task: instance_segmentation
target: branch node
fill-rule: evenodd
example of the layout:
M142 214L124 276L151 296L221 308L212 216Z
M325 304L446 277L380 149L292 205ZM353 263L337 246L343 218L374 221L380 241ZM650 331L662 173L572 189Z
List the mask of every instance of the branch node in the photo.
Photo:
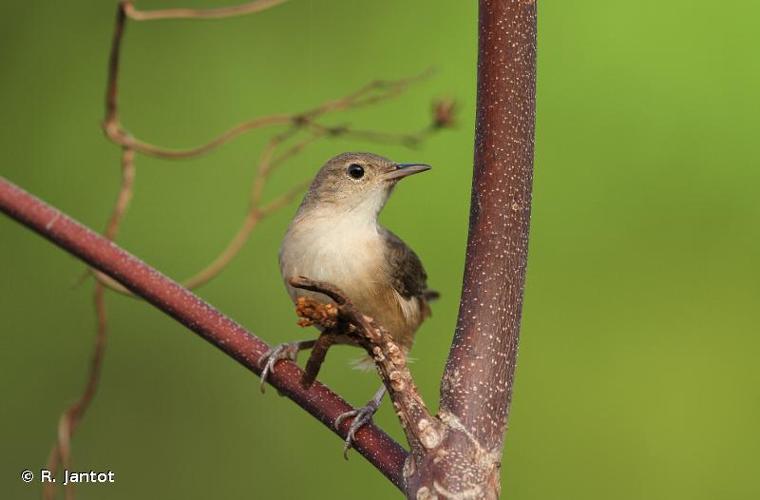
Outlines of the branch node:
M432 109L433 115L433 128L437 129L454 127L455 123L456 112L458 107L457 103L454 99L448 98L441 98L433 101Z
M338 309L334 304L321 302L309 297L298 297L296 305L296 313L300 318L298 322L299 326L306 327L314 325L318 325L328 329L334 329L338 324Z
M342 328L344 333L349 335L372 356L378 371L388 391L412 449L412 454L425 455L426 451L439 445L445 434L445 426L429 412L417 389L407 365L405 353L394 341L390 333L372 319L360 312L340 289L329 283L315 281L302 276L290 278L289 283L296 288L317 292L329 297L335 304L338 316L332 316L333 309L328 309L330 325L337 321L338 328ZM298 299L297 311L315 324L320 324L322 317L327 315L322 312L327 306L313 304L314 299Z

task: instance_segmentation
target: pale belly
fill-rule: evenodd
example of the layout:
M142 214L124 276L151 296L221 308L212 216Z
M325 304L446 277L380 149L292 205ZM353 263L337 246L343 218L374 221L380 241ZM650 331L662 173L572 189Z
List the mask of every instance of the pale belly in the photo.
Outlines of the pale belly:
M418 298L404 299L392 288L387 270L384 266L383 242L376 229L342 231L340 227L333 226L320 231L312 227L307 232L289 231L283 243L280 254L280 269L290 296L294 301L301 296L308 296L321 301L329 300L325 295L294 288L286 281L292 277L301 276L330 283L341 289L359 310L377 320L401 346L408 350L411 346L413 334L422 320Z

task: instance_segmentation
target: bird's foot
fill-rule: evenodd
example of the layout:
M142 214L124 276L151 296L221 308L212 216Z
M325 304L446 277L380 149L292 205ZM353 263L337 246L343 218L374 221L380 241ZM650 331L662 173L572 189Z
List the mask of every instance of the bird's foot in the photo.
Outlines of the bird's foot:
M348 431L347 436L344 442L344 447L343 454L345 459L348 459L348 452L353 446L355 434L363 425L372 421L372 418L379 408L386 390L384 384L375 394L373 398L363 407L346 412L338 416L334 423L334 427L338 429L343 421L349 418L353 418Z
M315 342L314 340L290 342L279 344L270 349L261 356L258 361L259 366L263 366L261 374L260 388L262 393L264 393L268 376L274 369L276 363L281 360L285 360L296 361L299 352L302 350L312 348Z

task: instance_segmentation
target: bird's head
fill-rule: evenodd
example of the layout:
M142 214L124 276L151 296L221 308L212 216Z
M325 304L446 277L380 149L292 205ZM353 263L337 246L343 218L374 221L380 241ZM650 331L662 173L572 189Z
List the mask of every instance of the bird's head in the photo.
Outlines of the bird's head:
M397 163L383 157L369 153L344 153L330 159L320 170L311 185L302 205L302 209L326 209L342 212L365 213L375 217L384 205L388 197L399 180L411 175L429 170L430 165L414 163Z

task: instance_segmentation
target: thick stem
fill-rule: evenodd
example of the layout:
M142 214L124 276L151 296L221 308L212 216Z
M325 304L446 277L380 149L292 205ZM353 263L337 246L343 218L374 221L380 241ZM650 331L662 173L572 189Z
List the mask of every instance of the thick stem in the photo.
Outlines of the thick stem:
M270 346L187 290L111 242L4 179L0 176L0 211L13 218L117 281L134 293L186 326L257 375L262 371L257 362ZM268 379L269 383L332 430L337 416L354 409L325 386L316 381L309 389L304 389L300 382L304 372L293 363L281 361ZM355 448L398 487L403 488L402 467L407 454L402 447L376 426L368 423L356 433ZM338 433L345 440L347 427L343 426Z
M480 0L477 105L474 164L469 234L462 296L456 333L442 381L439 419L449 428L438 452L434 451L412 467L407 492L410 497L479 498L497 498L500 490L499 469L512 391L519 335L527 256L533 165L535 113L536 5L533 0Z

